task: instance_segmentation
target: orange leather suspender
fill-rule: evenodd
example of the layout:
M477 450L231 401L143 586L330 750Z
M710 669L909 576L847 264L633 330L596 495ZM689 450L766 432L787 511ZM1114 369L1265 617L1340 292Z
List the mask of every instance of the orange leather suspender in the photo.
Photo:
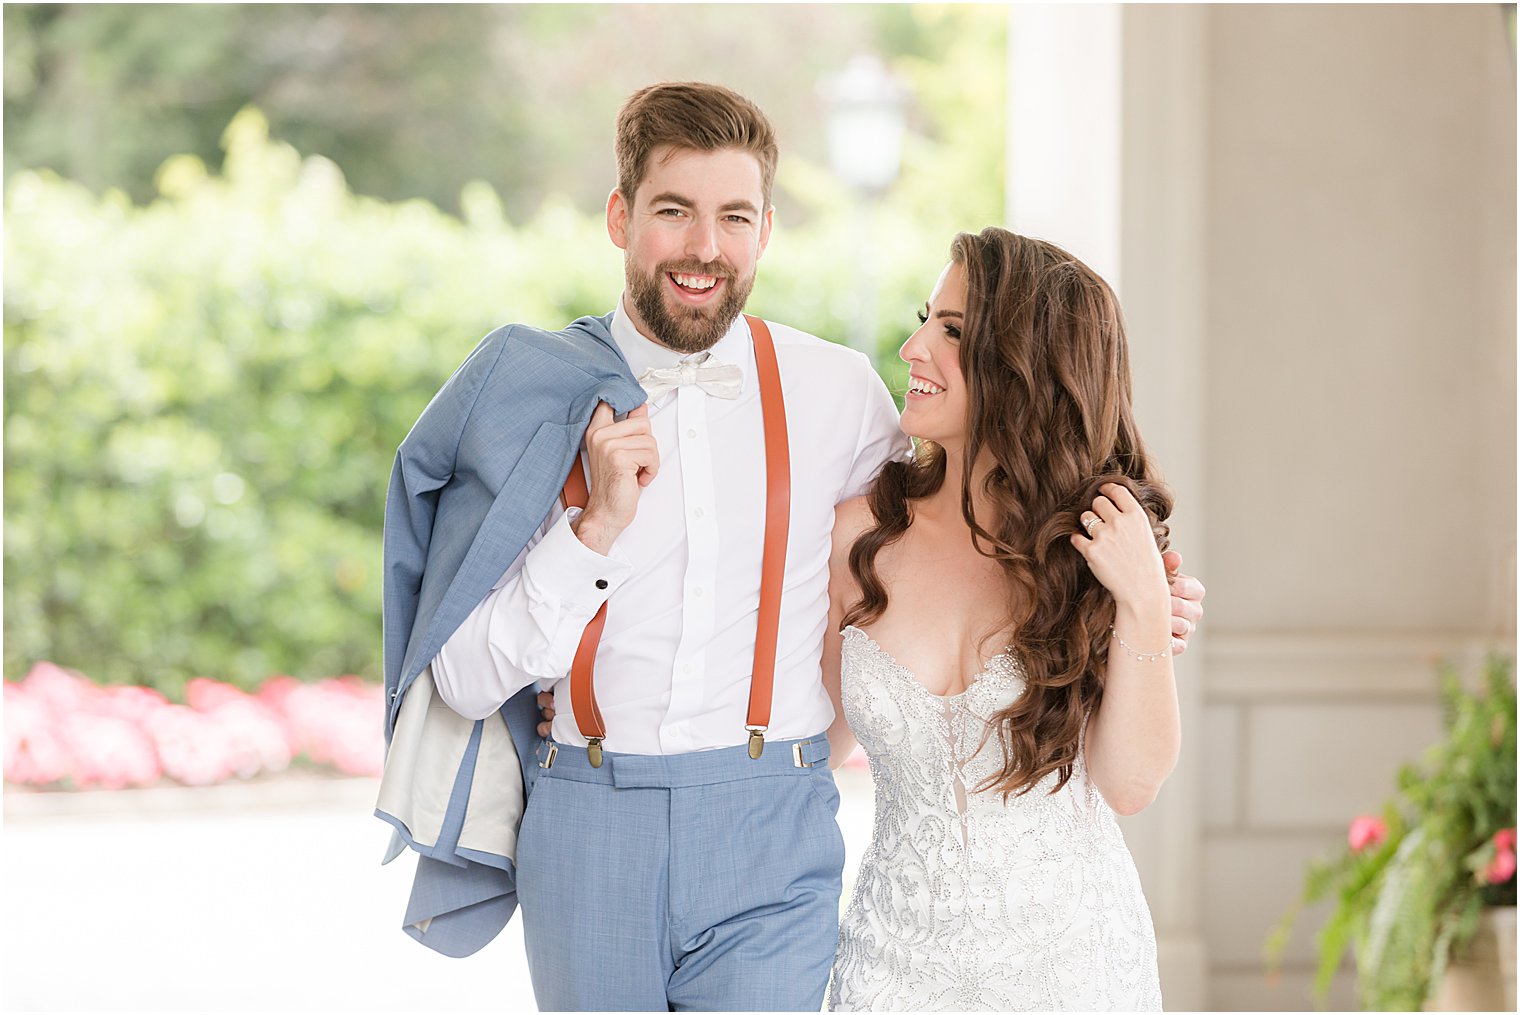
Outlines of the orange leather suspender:
M763 749L763 735L770 722L781 600L789 527L790 503L790 466L788 437L782 388L774 345L767 325L757 317L746 315L754 341L755 357L762 407L767 486L766 517L756 639L748 712L749 757L759 758Z
M606 620L607 604L604 600L585 628L572 663L571 697L573 711L581 731L592 746L596 767L600 767L600 742L605 736L605 724L594 695L592 676L597 648ZM585 508L589 495L586 477L577 455L566 480L561 499L565 507Z
M762 409L767 483L766 515L756 641L746 726L750 758L760 758L770 720L782 590L790 516L790 459L783 396L774 345L767 325L760 318L745 314L753 340ZM579 730L588 742L588 756L593 767L601 767L605 724L595 700L593 674L596 651L605 623L607 607L605 601L585 628L571 667L571 703ZM585 507L589 496L586 478L577 458L570 471L561 496L564 507Z

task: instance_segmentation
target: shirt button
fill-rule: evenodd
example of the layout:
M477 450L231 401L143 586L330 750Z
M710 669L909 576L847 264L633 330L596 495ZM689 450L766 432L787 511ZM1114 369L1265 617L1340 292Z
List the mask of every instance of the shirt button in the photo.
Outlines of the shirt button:
M694 597L701 598L704 594L703 587L698 586L693 589L693 593Z
M689 438L694 438L698 435L696 429L692 428L688 428L685 435Z
M600 590L604 590L608 588L608 581L605 579L597 579L595 582L595 587Z
M699 518L703 517L705 513L703 507L696 507L693 512L694 516Z

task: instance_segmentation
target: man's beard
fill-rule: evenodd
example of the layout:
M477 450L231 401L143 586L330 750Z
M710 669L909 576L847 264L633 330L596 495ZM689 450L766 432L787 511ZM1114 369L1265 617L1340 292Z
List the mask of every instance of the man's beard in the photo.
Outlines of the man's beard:
M638 273L630 258L625 257L625 272L635 308L655 340L679 352L690 354L710 349L724 336L743 309L754 283L754 274L741 280L724 262L663 262L649 275ZM723 280L724 293L718 303L710 307L669 306L665 290L667 273L680 273L714 276Z

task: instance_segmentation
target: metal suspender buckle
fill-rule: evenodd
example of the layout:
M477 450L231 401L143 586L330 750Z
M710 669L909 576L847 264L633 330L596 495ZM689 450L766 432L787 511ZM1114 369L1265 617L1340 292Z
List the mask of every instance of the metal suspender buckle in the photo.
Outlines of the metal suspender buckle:
M593 768L602 768L603 756L601 745L603 737L589 737L587 740L587 749L589 762Z
M759 759L763 753L764 745L764 734L768 727L756 725L747 725L746 728L749 734L748 751L750 759Z

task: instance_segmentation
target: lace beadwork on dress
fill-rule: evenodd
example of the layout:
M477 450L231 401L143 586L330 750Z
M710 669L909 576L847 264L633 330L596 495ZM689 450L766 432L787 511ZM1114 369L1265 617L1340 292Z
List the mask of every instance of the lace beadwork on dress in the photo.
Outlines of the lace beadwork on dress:
M828 1003L831 1010L1161 1010L1153 926L1136 871L1113 813L1089 782L1080 757L1070 782L1053 796L1056 774L1005 804L1000 793L974 791L987 776L1000 770L1000 747L987 722L1024 690L1022 668L1012 652L995 657L963 693L944 697L933 695L863 631L848 626L843 633L842 696L846 718L870 759L875 789L874 829L841 929Z

